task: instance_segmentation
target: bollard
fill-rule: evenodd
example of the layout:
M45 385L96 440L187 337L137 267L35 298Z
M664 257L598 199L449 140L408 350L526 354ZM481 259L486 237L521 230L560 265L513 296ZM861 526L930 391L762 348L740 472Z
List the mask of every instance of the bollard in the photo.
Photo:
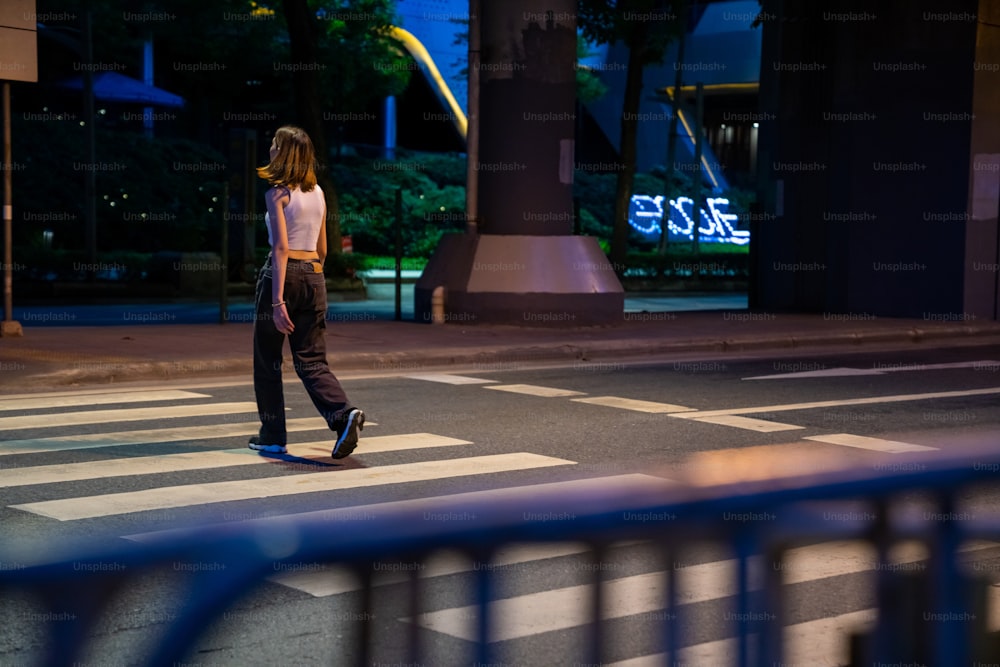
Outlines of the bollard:
M444 324L446 319L444 310L445 296L445 288L442 286L436 286L432 293L431 307L432 321L433 324Z

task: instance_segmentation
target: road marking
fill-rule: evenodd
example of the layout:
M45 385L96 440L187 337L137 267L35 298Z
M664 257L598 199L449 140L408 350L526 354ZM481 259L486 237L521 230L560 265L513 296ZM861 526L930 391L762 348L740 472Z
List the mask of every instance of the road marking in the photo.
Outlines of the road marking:
M575 391L533 385L521 384L509 384L507 385L497 385L484 387L488 389L496 390L542 397L557 397L580 396L586 393Z
M3 400L38 399L45 398L58 398L78 396L92 396L110 393L123 393L125 386L116 384L113 388L76 389L68 391L38 392L32 392L17 394L0 394ZM214 383L210 382L177 384L165 381L152 384L136 385L128 384L128 391L140 393L151 391L162 391L164 386L169 384L171 390L187 390L192 389L203 390L214 388L237 386L244 386L247 382L235 383Z
M1000 369L1000 362L993 360L980 360L978 361L941 363L937 364L882 364L877 370L888 373L897 372L938 370L970 368L977 370L985 369L995 371Z
M671 413L669 417L684 419L694 419L724 415L736 415L769 412L812 409L853 405L860 405L962 397L982 395L1000 394L1000 387L992 387L979 389L884 396L877 397L857 398L801 403L764 406L756 406L716 410L696 411L681 413Z
M132 492L81 497L21 504L9 507L63 521L74 520L215 503L395 484L568 465L576 462L523 452L413 463L376 467L291 475L287 476L156 488Z
M273 516L199 527L194 529L186 528L170 529L126 536L124 538L146 543L176 540L204 530L214 533L227 530L267 529L274 526L284 526L292 519L340 523L362 519L367 520L401 511L413 511L440 514L464 510L474 502L482 501L499 503L530 499L541 504L561 499L570 491L584 493L598 503L602 494L627 492L634 493L643 492L652 493L676 486L676 482L660 477L636 473L608 477L587 478L522 486L508 487L440 496L421 497L413 499Z
M528 545L516 544L509 545L498 551L495 558L488 563L476 563L466 554L449 551L436 553L420 563L420 568L415 571L418 578L440 577L483 569L500 570L517 564L584 553L590 550L589 545L566 542L555 544ZM354 573L344 568L333 565L318 572L290 572L268 577L269 581L298 590L318 598L364 590L363 586ZM394 569L392 562L384 564L384 568L376 572L372 582L373 587L405 583L410 578L410 571L402 567Z
M406 378L456 385L479 384L491 383L498 382L495 380L483 379L465 376L446 374L438 374L429 373L425 374L406 375Z
M889 373L899 372L956 369L966 368L995 370L1000 368L1000 362L989 360L979 360L981 361L944 363L936 364L904 364L892 365L886 364L870 369L860 369L845 367L760 376L743 378L743 380L780 379L792 379L826 377L861 376L883 375Z
M859 369L844 367L837 367L828 369L787 373L743 378L742 380L794 379L862 376L883 375L884 371L869 369Z
M347 516L371 518L395 511L422 511L429 515L459 512L471 505L490 501L499 502L534 496L543 502L545 497L563 497L567 494L578 494L623 489L652 492L675 486L673 481L637 473L611 477L591 478L527 486L511 487L363 506L339 510ZM442 552L432 555L416 573L420 579L474 571L482 569L501 570L512 565L590 552L591 546L581 543L553 543L549 544L509 544L500 549L488 563L473 562L468 555L452 552ZM324 597L363 589L354 574L341 568L333 572L306 572L290 573L273 576L271 580L317 597ZM376 587L408 581L409 572L382 571L374 583ZM337 520L332 511L315 512L326 520ZM276 520L287 520L287 515Z
M784 631L782 664L815 667L836 667L850 662L848 637L851 633L862 630L874 623L877 617L877 609L872 608L786 626ZM677 652L675 665L733 665L738 655L738 643L734 637L685 647ZM659 667L667 663L668 657L666 652L610 663L606 667ZM750 634L751 641L755 641L756 635Z
M383 436L363 437L359 440L358 447L355 451L355 456L368 453L411 450L429 448L465 445L473 444L471 441L428 433L408 433ZM304 445L289 445L290 450L296 450ZM331 443L325 443L324 451L328 452Z
M158 456L120 458L65 464L58 464L0 470L0 488L127 476L209 469L246 465L302 463L306 461L334 464L329 455L333 438L323 441L288 445L288 455L262 455L247 448L183 453ZM356 454L408 450L473 444L469 441L426 433L407 434L361 438Z
M206 394L175 390L155 390L142 392L117 392L85 395L77 394L46 398L30 397L12 399L6 397L0 405L0 411L25 410L90 405L146 402L200 398L212 398Z
M0 456L7 455L37 453L116 446L136 445L194 440L203 440L254 435L259 432L259 423L255 421L251 422L228 424L222 424L90 434L71 435L32 439L0 441ZM329 430L325 421L320 416L286 420L286 429L289 433L312 430ZM374 426L374 422L366 421L365 426Z
M248 449L234 449L206 452L193 452L160 456L111 459L107 460L0 470L0 488L45 484L136 475L177 472L261 463L262 459L257 453Z
M939 448L897 441L840 433L811 436L808 436L802 439L875 451L890 453L900 453L924 451L935 451Z
M774 432L801 429L805 427L788 424L744 417L733 415L720 415L718 416L701 417L692 420L704 423L708 423L728 426L760 432Z
M452 552L438 552L420 563L421 567L415 572L420 579L471 572L482 569L501 570L517 564L584 553L591 549L588 545L580 543L555 543L557 544L508 545L501 549L489 563L474 562L467 554ZM323 597L364 590L363 586L352 571L332 566L325 571L313 572L289 572L269 577L270 581L304 592L314 597ZM411 573L401 568L393 571L390 563L389 567L377 572L372 586L385 586L407 582Z
M625 398L612 396L603 396L599 397L573 398L572 401L623 409L647 413L668 413L688 411L694 410L694 408L671 404Z
M214 403L179 406L152 407L60 413L56 415L32 415L0 418L0 430L6 430L53 427L64 427L90 424L148 420L153 421L168 418L173 418L257 412L257 404L252 402L234 402L230 403Z
M783 645L784 653L781 664L823 667L837 667L850 662L848 638L851 634L869 629L877 620L878 611L875 607L786 626L783 633ZM737 657L738 647L735 637L686 647L678 651L675 664L706 665L732 664ZM1000 616L996 613L1000 606L1000 589L990 585L987 589L987 607L990 611L985 627L988 632L994 632L1000 629ZM667 654L661 653L612 663L607 667L660 667L667 659ZM755 641L756 634L750 634L751 641Z
M791 665L808 665L818 667L837 667L851 663L849 636L854 633L869 629L877 620L878 609L872 608L857 611L786 626L783 633L785 657L784 661Z
M489 642L506 641L584 625L590 622L590 610L587 602L592 597L591 584L563 588L518 596L489 603L489 613L494 622ZM875 550L869 544L854 542L832 542L791 549L785 552L782 562L783 584L796 584L872 570L876 564ZM664 610L666 606L666 573L661 571L604 581L602 619L613 619ZM727 598L736 594L736 559L678 567L678 603L684 605ZM415 619L420 626L469 641L477 640L478 606L471 605L421 614ZM751 591L761 589L766 562L762 555L748 558ZM975 541L963 545L962 552L997 547L996 542ZM909 557L926 555L915 545L911 550L901 552L902 562L910 562ZM829 557L835 551L840 557Z

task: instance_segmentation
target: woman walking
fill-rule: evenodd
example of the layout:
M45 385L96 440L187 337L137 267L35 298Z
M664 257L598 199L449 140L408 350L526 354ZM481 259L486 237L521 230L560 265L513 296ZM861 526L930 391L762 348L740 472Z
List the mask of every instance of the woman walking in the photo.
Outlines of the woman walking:
M283 126L276 131L270 149L270 163L256 171L272 186L265 194L267 211L265 218L271 250L259 274L256 287L256 314L254 326L254 388L261 426L257 436L250 437L249 448L270 453L286 453L287 438L282 378L282 358L284 342L287 335L295 370L316 408L337 435L331 454L336 460L348 456L355 448L365 420L364 412L352 406L341 385L329 367L326 356L325 333L327 306L326 282L323 267L327 252L325 198L315 176L315 152L310 138L300 127Z

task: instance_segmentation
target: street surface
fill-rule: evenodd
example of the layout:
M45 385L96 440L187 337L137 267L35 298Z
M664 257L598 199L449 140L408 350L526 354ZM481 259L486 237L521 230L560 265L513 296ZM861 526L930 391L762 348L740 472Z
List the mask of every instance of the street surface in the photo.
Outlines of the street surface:
M329 459L329 435L293 374L287 378L286 397L291 429L288 456L264 457L245 449L246 438L257 430L250 378L81 388L68 391L0 396L0 567L10 569L43 559L55 545L156 541L197 522L226 524L338 508L346 514L343 529L364 527L354 520L377 506L466 493L486 494L561 483L583 489L591 478L629 481L636 474L670 483L690 483L693 475L761 474L757 466L778 465L786 453L863 465L888 465L931 451L1000 444L1000 349L967 347L941 350L734 359L688 358L633 364L579 362L549 366L515 360L444 372L400 366L341 378L353 402L366 410L369 421L356 454L340 462ZM411 664L403 650L411 626L402 577L416 568L422 580L421 614L416 622L426 665L472 665L474 578L483 567L495 573L496 654L506 665L580 665L587 642L587 586L597 568L606 582L607 664L623 667L662 663L659 633L665 619L663 563L647 544L619 544L595 564L580 544L512 546L488 564L445 553L428 563L385 563L375 569L374 664ZM279 571L220 618L197 643L189 662L202 665L273 665L352 664L361 586L331 565L306 563ZM786 665L838 665L847 662L846 635L873 619L873 555L859 544L802 545L786 555ZM732 554L715 544L690 547L678 577L689 575L682 665L723 665L734 656ZM95 629L92 650L80 664L136 664L149 637L183 612L171 586L177 572L155 572L125 592L121 603ZM30 664L42 647L47 624L68 621L43 616L17 599L0 604L0 666ZM966 557L978 573L1000 580L1000 543L966 544ZM969 500L969 513L995 512L995 495L986 491ZM898 562L916 564L926 555L909 547Z

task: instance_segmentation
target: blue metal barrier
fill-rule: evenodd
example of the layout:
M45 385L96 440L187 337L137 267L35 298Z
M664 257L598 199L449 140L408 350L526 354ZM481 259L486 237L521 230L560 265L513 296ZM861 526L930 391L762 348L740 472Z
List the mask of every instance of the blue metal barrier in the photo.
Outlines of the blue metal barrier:
M202 632L248 590L275 572L276 563L333 562L354 570L364 583L363 612L372 607L372 563L394 559L423 559L443 549L458 550L487 563L504 544L538 542L583 542L591 545L597 563L609 545L625 540L651 541L663 547L667 581L662 628L665 664L672 665L681 645L683 605L679 604L676 583L684 574L676 565L678 545L698 538L731 546L737 558L738 665L782 665L783 625L775 619L755 619L750 594L762 596L766 609L781 609L781 573L769 567L759 588L750 575L749 559L757 553L779 558L790 545L858 538L874 545L878 554L876 597L880 613L871 637L858 640L855 655L861 664L892 664L915 659L938 667L964 666L996 657L983 638L970 637L969 625L945 621L967 614L976 592L959 570L956 551L965 539L1000 539L998 516L957 519L959 495L981 483L994 484L1000 469L1000 453L969 452L945 457L908 458L897 470L854 469L711 487L673 487L661 491L608 489L602 492L556 497L463 505L459 510L478 517L473 521L427 523L419 510L395 512L366 521L363 530L333 530L322 517L273 521L252 527L240 524L194 528L175 540L74 552L47 564L0 570L0 605L19 589L41 597L48 614L71 613L79 622L52 624L45 665L64 666L79 661L95 621L131 579L172 564L197 563L183 608L145 659L149 666L170 666L184 661ZM925 636L900 638L908 622L889 613L901 584L889 565L889 549L897 540L919 539L930 547L927 619ZM476 588L478 615L475 661L485 665L495 661L488 602L493 600L493 573L486 567L477 569ZM601 629L602 586L592 584L590 640L584 662L601 664L607 644ZM815 502L859 500L872 509L861 518L820 522ZM410 602L409 660L420 663L420 589L416 571L409 576ZM914 491L934 499L937 510L918 519L893 517L901 496ZM360 615L357 664L372 664L370 615ZM726 516L755 514L774 516L769 522L727 521ZM296 545L276 558L272 546L277 543ZM635 515L670 517L667 521L635 521ZM540 515L572 517L557 521L529 519ZM87 564L121 564L110 571ZM600 584L601 568L594 568L592 583Z

